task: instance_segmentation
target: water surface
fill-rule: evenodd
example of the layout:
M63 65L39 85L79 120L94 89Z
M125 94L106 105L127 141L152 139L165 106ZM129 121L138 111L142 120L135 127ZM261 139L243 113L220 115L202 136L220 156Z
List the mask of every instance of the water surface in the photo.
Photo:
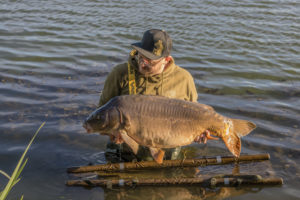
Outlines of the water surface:
M173 199L220 199L224 198L239 199L298 199L300 195L299 189L300 163L300 58L300 2L296 0L240 1L227 0L221 1L103 1L91 0L13 1L3 0L0 9L0 169L11 173L29 140L43 121L47 122L28 153L29 161L22 175L22 179L10 194L9 199L19 198L23 193L26 199L128 199ZM126 61L130 50L130 44L140 40L144 31L151 28L165 29L172 37L174 45L172 54L177 64L186 69L193 75L199 95L198 101L213 106L218 112L231 117L246 119L255 122L259 128L242 140L242 153L249 154L270 153L272 159L264 163L240 165L240 173L259 173L283 178L285 183L282 187L262 188L254 190L250 188L220 188L216 190L191 187L173 187L158 188L154 187L114 190L95 188L90 190L83 188L71 188L64 185L65 181L71 177L65 172L67 167L78 165L105 163L104 152L108 137L95 135L86 135L81 125L85 117L96 108L106 76L116 64ZM213 141L205 145L190 145L197 149L195 156L214 155L230 155L223 143ZM234 165L200 168L202 174L232 173ZM0 177L1 189L7 181L4 177ZM181 171L176 171L168 176L180 176Z

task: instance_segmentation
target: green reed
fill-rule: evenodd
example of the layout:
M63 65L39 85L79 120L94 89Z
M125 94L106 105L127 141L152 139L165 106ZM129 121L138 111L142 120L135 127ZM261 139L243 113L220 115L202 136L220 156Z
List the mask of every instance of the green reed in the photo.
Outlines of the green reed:
M19 177L26 164L28 160L28 158L25 159L25 162L24 160L25 156L31 145L33 141L42 127L44 126L45 122L43 122L32 138L27 147L23 153L12 175L10 176L6 173L4 171L0 170L0 173L9 179L9 181L5 187L3 191L0 192L0 200L4 200L12 189L20 180L20 178ZM21 200L23 199L23 195L22 194Z

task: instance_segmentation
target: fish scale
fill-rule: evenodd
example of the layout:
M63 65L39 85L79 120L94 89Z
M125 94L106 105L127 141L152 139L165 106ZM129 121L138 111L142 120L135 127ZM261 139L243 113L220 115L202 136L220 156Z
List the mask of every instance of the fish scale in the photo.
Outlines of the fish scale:
M131 121L132 120L140 119L141 124L135 124L135 127L129 130L142 133L142 135L133 134L128 130L128 135L139 141L151 141L150 143L156 147L172 148L178 146L178 141L180 146L189 144L193 141L195 137L209 127L197 122L201 121L201 113L207 111L200 106L201 104L165 98L166 97L148 96L135 95L130 97L124 96L119 97L119 103L118 107L125 116L130 116ZM170 138L163 144L156 144L155 140L164 139L161 137ZM132 103L136 106L135 109L127 109L131 107L130 103ZM170 120L167 122L160 122L161 119L166 119ZM146 128L141 131L136 131L141 127ZM159 128L154 127L152 128L148 127L159 125ZM166 132L171 133L168 135L162 133ZM154 131L158 131L155 135ZM198 112L194 112L197 110L198 106ZM131 99L131 101L127 100Z
M129 110L135 111L141 114L146 115L150 113L152 116L156 114L156 117L163 117L170 116L178 118L182 117L185 118L189 117L192 111L192 110L187 108L183 108L180 104L171 104L172 100L161 103L154 102L150 99L146 99L146 100L142 102L138 101L135 102L133 109ZM128 103L124 104L124 103L121 97L120 100L120 105L123 105L130 108L132 106ZM133 97L133 101L137 99L139 97L135 97L134 99ZM140 95L135 95L138 96Z

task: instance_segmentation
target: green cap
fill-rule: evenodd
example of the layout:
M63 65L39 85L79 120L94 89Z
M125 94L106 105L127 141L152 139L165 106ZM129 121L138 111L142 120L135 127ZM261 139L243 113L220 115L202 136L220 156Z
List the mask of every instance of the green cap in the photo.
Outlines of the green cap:
M134 49L135 49L144 56L152 60L156 60L161 58L169 56L172 48L172 41L168 34L163 30L155 29L150 29L145 32L141 41L136 43L131 44Z

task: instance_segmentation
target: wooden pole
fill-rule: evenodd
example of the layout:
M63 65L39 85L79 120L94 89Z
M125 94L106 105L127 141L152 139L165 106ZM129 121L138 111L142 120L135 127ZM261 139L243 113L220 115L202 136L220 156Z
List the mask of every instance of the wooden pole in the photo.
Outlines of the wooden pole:
M198 185L204 187L220 187L224 186L228 187L245 186L252 186L256 185L267 186L274 186L283 184L283 180L280 178L246 178L231 177L227 178L210 178L206 179L200 178L175 178L153 179L130 179L108 180L70 180L66 182L66 186L75 186L94 187L98 186L111 188L113 187L123 187L142 186L146 186L179 185Z
M196 159L174 160L164 160L162 164L158 164L157 162L153 161L132 162L116 163L97 165L73 167L67 169L67 173L83 173L97 171L120 171L134 169L155 169L159 168L180 167L194 167L210 165L220 165L232 163L237 162L262 161L271 159L269 154L258 154L256 155L242 155L238 158L231 156L221 156L211 157Z

